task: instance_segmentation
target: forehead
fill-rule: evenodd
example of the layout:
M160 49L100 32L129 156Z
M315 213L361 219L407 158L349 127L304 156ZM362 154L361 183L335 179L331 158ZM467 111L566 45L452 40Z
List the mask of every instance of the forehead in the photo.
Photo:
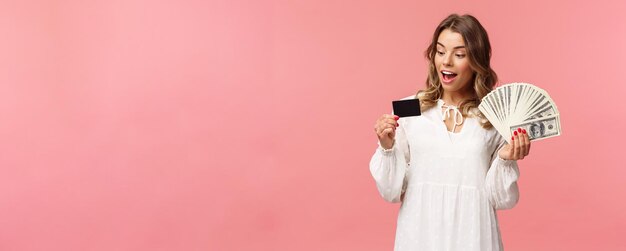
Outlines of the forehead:
M461 34L457 32L455 32L449 29L444 29L439 35L437 43L443 44L444 47L448 48L452 48L460 46L465 46L463 38Z

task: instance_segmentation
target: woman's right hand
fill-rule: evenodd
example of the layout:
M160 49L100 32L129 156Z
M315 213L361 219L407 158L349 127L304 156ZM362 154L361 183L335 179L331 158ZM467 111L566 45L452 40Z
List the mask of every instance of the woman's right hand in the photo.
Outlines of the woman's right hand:
M393 147L395 136L395 130L399 125L397 121L399 118L398 116L390 114L384 114L377 120L374 128L379 140L381 146L385 149L389 149Z

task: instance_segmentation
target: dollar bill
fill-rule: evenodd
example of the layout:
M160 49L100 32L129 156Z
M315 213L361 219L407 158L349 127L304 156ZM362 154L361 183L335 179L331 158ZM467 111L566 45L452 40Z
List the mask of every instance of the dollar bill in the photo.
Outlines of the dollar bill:
M529 121L515 125L509 127L511 131L517 130L517 128L525 129L531 141L535 140L539 140L556 136L559 136L561 133L559 122L559 114Z
M555 108L555 107L551 105L549 106L544 108L543 110L531 115L529 116L531 117L526 118L525 121L529 121L537 119L551 116L556 115L558 115L558 113Z
M479 109L482 113L491 123L498 132L506 139L510 139L512 135L512 131L520 127L526 130L533 141L560 135L562 133L561 128L559 113L556 105L546 91L527 83L514 83L499 87L488 94L482 99Z

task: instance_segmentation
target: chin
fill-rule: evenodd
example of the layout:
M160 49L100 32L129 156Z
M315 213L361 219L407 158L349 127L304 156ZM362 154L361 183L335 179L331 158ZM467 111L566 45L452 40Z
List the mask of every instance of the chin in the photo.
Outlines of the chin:
M440 81L442 88L447 91L455 91L455 90L459 89L457 84L455 83L446 84Z
M447 91L452 92L456 92L460 91L466 87L468 87L468 84L464 85L459 84L458 81L458 80L453 82L449 84L446 84L444 83L440 80L441 85L444 90Z

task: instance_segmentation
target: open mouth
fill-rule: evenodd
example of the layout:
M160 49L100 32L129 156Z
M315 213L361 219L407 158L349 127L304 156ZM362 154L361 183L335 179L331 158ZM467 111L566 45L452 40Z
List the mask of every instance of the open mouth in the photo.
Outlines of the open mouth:
M442 71L441 70L443 83L444 82L448 83L455 79L455 78L457 75L458 74L448 71L444 71L446 70Z

